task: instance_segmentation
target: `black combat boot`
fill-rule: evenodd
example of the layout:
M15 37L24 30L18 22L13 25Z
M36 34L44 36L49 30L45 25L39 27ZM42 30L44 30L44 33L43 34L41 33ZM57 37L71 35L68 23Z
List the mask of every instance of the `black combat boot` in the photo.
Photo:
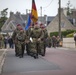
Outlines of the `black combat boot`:
M37 53L36 55L35 53L33 57L35 58L33 59L35 59L39 58L38 57Z
M18 55L20 54L15 54L16 57L20 56Z
M20 54L19 58L23 58L22 54L21 56Z

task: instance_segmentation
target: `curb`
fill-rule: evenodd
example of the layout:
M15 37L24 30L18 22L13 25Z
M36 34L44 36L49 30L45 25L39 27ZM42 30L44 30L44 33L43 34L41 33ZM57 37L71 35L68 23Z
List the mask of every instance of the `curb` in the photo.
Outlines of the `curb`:
M0 73L1 75L3 65L4 63L5 58L7 49L3 49L4 51L1 56L0 59L1 59L0 62Z
M70 48L66 47L68 48L64 47L58 47L58 49L70 50L76 50L76 48Z

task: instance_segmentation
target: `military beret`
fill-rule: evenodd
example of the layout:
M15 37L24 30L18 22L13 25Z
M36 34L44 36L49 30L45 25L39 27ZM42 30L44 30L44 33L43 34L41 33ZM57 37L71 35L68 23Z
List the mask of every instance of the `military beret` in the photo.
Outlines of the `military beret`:
M46 27L44 26L43 24L41 27L42 29Z
M41 22L40 26L44 25L42 24Z
M23 30L22 26L20 29L21 30Z
M17 24L17 26L20 26L20 24Z
M33 25L38 25L38 22L37 22Z

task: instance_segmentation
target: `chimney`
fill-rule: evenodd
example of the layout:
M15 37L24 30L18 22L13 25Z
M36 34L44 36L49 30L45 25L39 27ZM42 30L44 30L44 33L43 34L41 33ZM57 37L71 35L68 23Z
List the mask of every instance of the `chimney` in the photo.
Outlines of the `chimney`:
M12 12L10 12L10 16L14 15L14 13Z
M26 9L26 14L28 14L28 9Z
M20 11L19 13L17 10L16 15L20 15Z
M47 15L44 15L44 23L46 27L47 25Z
M72 13L73 17L76 18L76 10L73 10Z
M67 18L67 8L61 8L61 13L63 13ZM58 7L58 11L59 13L59 9Z
M10 21L14 15L14 12L10 12Z

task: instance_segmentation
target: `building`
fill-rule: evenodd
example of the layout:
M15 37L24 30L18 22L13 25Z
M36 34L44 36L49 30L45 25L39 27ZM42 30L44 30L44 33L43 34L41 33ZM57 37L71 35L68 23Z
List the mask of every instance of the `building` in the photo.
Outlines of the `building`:
M46 26L52 21L55 16L49 16L45 15L41 17L40 15L38 18L38 22L42 23Z
M27 21L28 17L28 13L26 14L20 14L20 12L16 12L16 14L15 14L12 12L10 12L10 16L6 21L3 26L2 25L1 31L6 33L10 32L10 33L14 31L16 28L17 24L21 24L23 28L25 28ZM50 17L50 16L45 15L41 17L40 15L38 18L38 22L41 23L42 23L47 26L52 20L54 17Z
M1 30L3 32L7 32L5 33L9 32L13 32L16 28L17 24L21 24L23 28L24 27L25 27L28 15L21 14L18 12L17 11L15 15L13 12L10 12L10 16L6 21L2 27Z
M76 30L76 28L68 19L64 14L62 10L61 12L61 31L72 30ZM47 28L48 34L50 34L50 32L59 32L59 15L55 15L57 16L50 22L46 28Z
M68 12L67 8L62 8L62 10L64 14L73 25L76 26L76 9L70 9L70 12L69 10L70 14L68 16L67 14L67 10Z
M7 32L5 33L9 32L13 32L16 28L17 24L21 24L23 28L25 28L27 21L28 17L28 13L26 14L20 14L20 12L16 12L15 14L12 12L10 12L10 16L6 21L2 27L2 29L1 27L2 32ZM62 8L61 11L61 30L64 31L69 29L74 30L75 30L76 26L76 10L74 9L72 9L72 12L70 16L67 15L67 8ZM49 16L45 15L43 16L39 16L38 18L38 22L41 23L43 23L46 27L47 25L46 29L47 27L48 33L52 32L59 31L59 20L58 22L59 16L58 15L54 16Z

